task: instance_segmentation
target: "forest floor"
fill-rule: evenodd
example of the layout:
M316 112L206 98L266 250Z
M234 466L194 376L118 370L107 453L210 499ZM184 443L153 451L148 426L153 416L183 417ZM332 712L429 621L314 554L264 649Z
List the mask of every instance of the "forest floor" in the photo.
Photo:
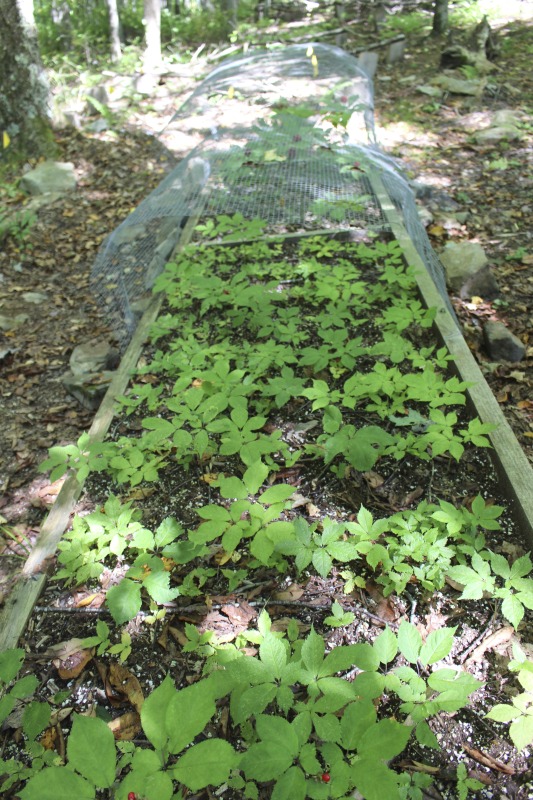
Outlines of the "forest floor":
M37 470L51 445L73 442L90 426L93 415L68 394L61 381L74 347L91 339L110 337L109 327L90 289L90 271L100 244L162 179L170 167L196 143L186 131L171 154L154 136L211 66L200 64L163 77L155 96L141 100L121 124L97 133L67 127L57 131L58 160L74 163L78 182L77 191L40 210L37 221L23 238L5 240L0 255L0 311L7 316L28 315L25 323L0 335L1 420L0 517L4 532L0 566L0 604L12 585L26 550L33 543L60 487ZM377 135L385 151L401 160L410 179L435 187L427 202L434 217L428 231L437 252L448 241L475 240L484 247L502 292L496 303L454 301L467 340L527 456L533 461L533 274L531 177L533 80L530 69L530 27L508 25L495 79L499 91L476 98L451 95L438 105L416 91L416 86L427 82L438 73L439 47L432 39L409 38L404 60L391 66L379 64L375 85ZM503 108L520 109L527 120L521 141L488 148L475 145L470 135L455 123L461 115ZM491 362L482 348L481 326L485 319L502 319L527 347L526 359L516 364ZM376 37L362 27L347 46L358 46ZM25 198L17 191L6 198L7 208L20 209ZM507 775L506 796L526 798ZM504 158L504 169L489 169L490 163ZM443 197L454 202L444 211L438 207ZM72 635L68 618L63 640ZM524 767L517 758L515 767L522 772Z

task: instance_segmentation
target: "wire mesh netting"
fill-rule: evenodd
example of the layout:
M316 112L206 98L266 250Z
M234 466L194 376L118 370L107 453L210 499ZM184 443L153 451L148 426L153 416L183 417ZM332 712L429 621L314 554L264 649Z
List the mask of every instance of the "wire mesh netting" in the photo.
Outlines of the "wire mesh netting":
M128 343L146 303L152 284L172 254L190 217L204 224L222 215L246 220L263 219L267 233L280 234L292 231L355 229L365 234L388 230L388 224L372 188L371 175L377 174L402 217L408 232L445 299L449 303L439 261L418 218L414 196L392 160L381 154L375 143L372 81L354 57L337 47L317 44L289 46L271 51L256 52L224 62L203 81L172 118L162 134L166 145L172 147L173 131L198 131L204 136L201 145L192 151L103 243L92 270L92 284L122 347Z

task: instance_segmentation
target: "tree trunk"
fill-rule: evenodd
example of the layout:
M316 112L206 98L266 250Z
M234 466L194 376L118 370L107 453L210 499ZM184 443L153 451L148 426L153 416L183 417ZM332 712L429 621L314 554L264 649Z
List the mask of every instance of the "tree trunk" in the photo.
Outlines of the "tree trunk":
M435 0L433 20L432 35L436 37L441 36L448 30L448 0Z
M110 40L111 58L113 62L120 60L122 53L121 53L120 30L120 23L117 5L117 0L106 0L108 10L110 29Z
M41 62L33 14L33 0L0 0L0 72L2 83L2 90L0 94L0 134L6 133L12 141L6 153L21 157L37 157L43 155L52 155L55 151L48 106L49 94L48 82Z
M222 10L226 13L230 25L233 30L237 27L237 14L238 0L222 0L221 5Z
M161 48L160 25L160 0L144 0L144 13L145 41L144 66L145 72L150 72L155 70L161 65Z

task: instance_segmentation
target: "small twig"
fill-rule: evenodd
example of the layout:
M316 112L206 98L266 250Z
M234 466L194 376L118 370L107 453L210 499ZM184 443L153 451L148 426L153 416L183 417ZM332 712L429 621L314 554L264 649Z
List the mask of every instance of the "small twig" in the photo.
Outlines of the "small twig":
M39 613L72 614L100 615L111 616L110 611L106 608L102 607L98 608L82 607L66 607L44 606L34 606L34 612Z
M493 627L496 616L496 609L491 618L483 630L478 635L458 657L459 663L463 664L467 659L471 652L487 637L493 632Z

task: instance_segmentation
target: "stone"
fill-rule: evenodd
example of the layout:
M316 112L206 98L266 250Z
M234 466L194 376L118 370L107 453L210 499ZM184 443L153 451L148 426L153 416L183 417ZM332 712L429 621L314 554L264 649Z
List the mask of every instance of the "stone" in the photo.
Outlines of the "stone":
M488 265L488 259L480 244L473 242L448 242L439 257L446 271L446 282L450 291L464 299L474 296L479 296L488 300L493 299L499 295L499 288L496 280Z
M144 73L134 77L132 83L134 91L139 94L147 96L151 96L155 91L157 87L159 79L159 76L151 73Z
M389 47L387 53L387 64L390 65L403 61L405 52L406 41L405 39L400 41L392 43Z
M70 360L70 370L62 376L62 382L66 389L71 394L86 408L90 410L97 410L113 378L114 372L120 361L120 354L108 341L95 339L82 344L73 349Z
M456 126L473 133L479 132L480 130L489 128L510 126L516 128L522 121L522 114L513 109L504 108L496 111L487 110L471 112L458 118L455 123Z
M138 239L144 238L147 234L147 227L144 223L130 224L127 219L121 224L111 236L110 242L115 247L131 243Z
M74 164L67 162L56 162L49 160L44 162L34 169L26 173L22 178L20 182L20 188L32 195L40 195L48 193L63 193L70 192L76 189L77 183L74 171Z
M109 124L103 117L99 117L88 125L86 129L94 133L100 133L105 131L109 129Z
M432 213L429 209L424 206L417 205L418 216L423 226L427 227L434 222L434 217Z
M496 144L502 141L514 141L521 138L521 134L518 129L511 125L499 125L501 126L488 128L476 132L474 136L476 143L480 145L489 145Z
M360 54L357 60L357 66L364 71L367 76L371 79L373 79L377 69L379 57L377 53L372 51L365 51Z
M91 411L97 410L111 382L114 372L104 371L92 375L88 374L78 375L68 372L63 375L61 380L67 391L85 408Z
M104 85L98 85L90 88L87 95L86 113L93 116L100 113L99 109L91 103L89 98L93 98L99 105L105 106L109 105L110 97Z
M24 301L28 303L37 304L42 304L48 300L48 295L40 292L24 292L21 296Z
M492 124L495 126L513 126L515 127L521 123L522 119L521 113L513 109L499 109L492 114Z
M115 369L119 362L119 354L117 350L105 340L99 340L95 339L75 347L71 355L69 364L72 372L75 376L80 376Z
M431 85L427 84L417 85L416 90L419 92L431 97L437 98L441 98L443 93L442 89L436 86Z
M477 96L483 91L484 82L480 80L469 80L461 79L446 75L439 75L434 81L434 83L445 91L454 94L472 96Z
M485 347L490 358L495 361L502 361L517 362L523 359L526 353L526 348L520 339L511 332L502 322L494 321L488 321L485 325L483 331L483 335Z
M24 324L30 319L28 314L21 313L11 317L7 315L0 314L0 329L6 331L14 330Z

